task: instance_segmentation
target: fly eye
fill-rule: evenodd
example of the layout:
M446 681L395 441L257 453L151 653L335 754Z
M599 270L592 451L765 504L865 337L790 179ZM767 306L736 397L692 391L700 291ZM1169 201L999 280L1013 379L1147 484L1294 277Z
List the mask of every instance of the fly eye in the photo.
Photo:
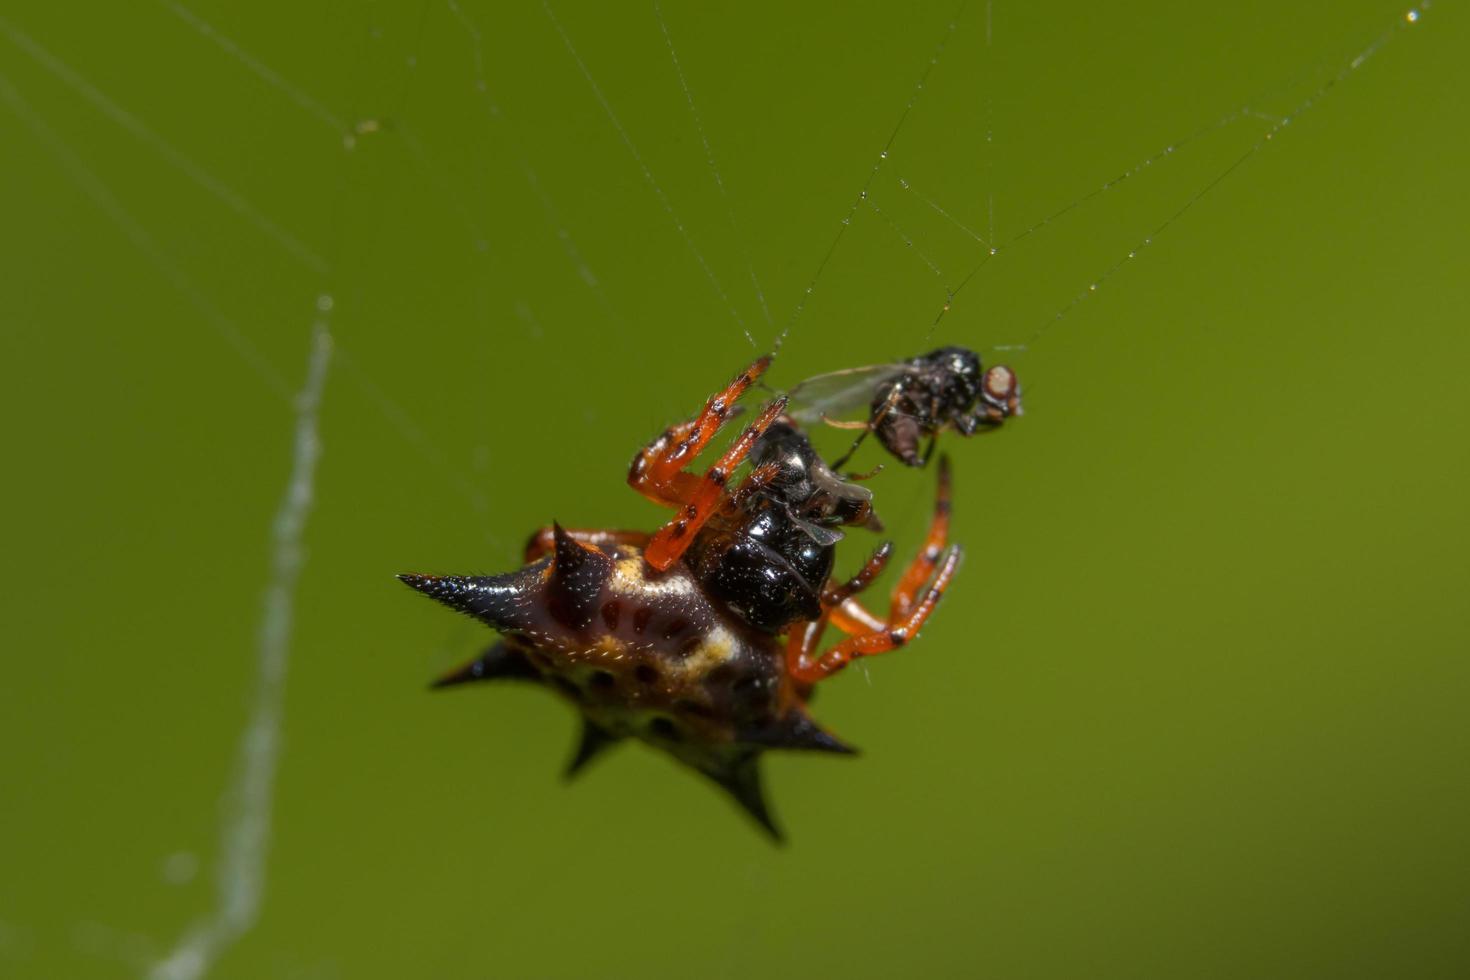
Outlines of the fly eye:
M1008 368L1002 365L994 365L985 372L983 383L984 390L989 398L1002 403L1007 402L1017 394L1017 382L1014 373Z

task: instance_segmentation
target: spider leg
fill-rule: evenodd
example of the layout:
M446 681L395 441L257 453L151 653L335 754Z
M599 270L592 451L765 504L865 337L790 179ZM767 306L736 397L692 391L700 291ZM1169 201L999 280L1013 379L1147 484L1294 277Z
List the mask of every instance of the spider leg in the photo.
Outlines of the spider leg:
M892 553L892 542L883 542L874 552L852 578L840 586L829 586L822 598L822 603L825 609L840 608L849 599L868 588L885 568Z
M720 505L727 501L726 487L730 474L747 456L759 438L785 411L786 397L782 396L769 403L741 435L697 481L677 516L662 527L650 540L644 555L646 561L657 570L664 571L681 557L699 530Z
M629 530L580 529L562 529L568 536L580 543L597 547L611 553L619 546L631 546L640 548L645 547L649 537L648 532ZM531 563L554 551L554 528L548 525L533 533L528 540L525 548L524 562Z
M685 503L698 486L698 477L682 472L699 454L733 411L737 400L749 389L769 366L772 357L766 355L758 359L721 391L710 397L699 414L693 419L669 428L660 437L640 451L630 464L628 484L652 501L663 506L676 507Z
M892 551L892 542L884 542L869 558L852 579L840 585L828 585L821 598L822 611L818 618L798 624L792 628L788 636L786 654L788 666L809 661L830 619L845 632L867 632L868 628L849 629L839 617L843 617L847 604L857 602L851 597L867 588L886 566ZM874 619L875 628L880 630L886 628L882 622Z
M946 546L950 521L951 503L951 471L948 456L941 454L938 466L938 484L933 515L923 548L907 567L890 596L890 620L901 619L907 615L916 601L919 590L930 577Z
M781 465L779 461L771 461L754 468L734 491L730 493L731 502L736 505L744 504L757 492L766 485L780 473Z
M931 576L947 543L951 505L951 473L948 456L941 454L938 466L938 487L933 515L923 548L905 569L890 596L890 619L900 619L907 615L917 600L918 592ZM885 621L871 612L850 595L831 614L831 624L852 636L885 629Z
M824 608L821 626L828 620L850 636L817 658L811 657L821 631L802 630L799 643L796 630L787 645L787 672L799 683L814 683L839 671L854 658L887 652L902 646L914 637L932 612L958 567L961 553L957 546L946 547L951 505L951 479L948 458L941 455L934 513L924 547L907 568L892 593L888 620L878 620L853 597L874 579L888 556L883 548L852 581L829 592L835 602L831 609ZM920 594L921 587L932 578L931 585Z
M788 634L785 655L789 675L799 680L791 665L810 662L812 655L817 648L826 627L828 618L825 613L817 619L794 624Z
M788 646L788 674L799 683L813 684L838 672L855 658L885 653L903 646L918 633L942 596L959 564L961 553L957 546L951 546L944 554L933 582L907 616L896 622L891 620L884 630L867 632L849 637L813 660L808 654L791 659Z
M848 635L857 635L886 629L886 624L884 620L871 612L855 598L851 598L832 610L829 617L831 624Z

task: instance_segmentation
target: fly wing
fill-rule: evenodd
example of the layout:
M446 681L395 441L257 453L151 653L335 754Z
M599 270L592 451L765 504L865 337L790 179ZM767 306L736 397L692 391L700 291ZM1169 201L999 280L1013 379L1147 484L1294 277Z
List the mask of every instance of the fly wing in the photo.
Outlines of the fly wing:
M901 374L907 368L901 364L880 364L841 370L817 375L800 382L788 392L789 400L788 414L800 422L810 424L823 420L866 419L875 393L882 383Z

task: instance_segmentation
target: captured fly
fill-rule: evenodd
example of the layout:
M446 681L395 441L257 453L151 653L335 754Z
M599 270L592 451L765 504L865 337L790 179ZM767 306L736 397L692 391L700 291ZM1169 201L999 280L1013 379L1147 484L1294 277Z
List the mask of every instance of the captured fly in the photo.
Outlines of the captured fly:
M1008 367L999 365L983 368L979 355L965 347L944 347L902 362L841 370L808 378L790 391L791 416L806 423L820 421L835 427L863 430L847 453L831 465L841 468L870 432L893 455L907 465L917 467L927 464L939 432L949 427L965 436L997 428L1010 416L1022 414L1019 381ZM863 407L867 418L857 420L841 418Z

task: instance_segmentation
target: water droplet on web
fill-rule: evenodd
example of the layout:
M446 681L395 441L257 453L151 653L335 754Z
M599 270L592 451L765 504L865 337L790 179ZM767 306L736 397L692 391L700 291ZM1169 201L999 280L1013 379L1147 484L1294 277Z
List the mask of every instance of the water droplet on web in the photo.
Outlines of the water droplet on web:
M330 311L334 305L334 298L329 294L320 294L316 301L316 306L319 311L324 313Z
M885 148L880 154L880 159L887 159L889 154Z
M1091 283L1088 288L1090 292L1096 292L1098 288L1098 283Z
M1405 20L1411 24L1415 23L1419 20L1420 14L1418 10L1414 9L1411 9L1405 13Z
M868 196L868 191L865 189L860 192L860 200L866 200Z
M997 247L992 247L988 249L989 255L993 256L997 254L999 250Z
M899 183L902 189L909 189L910 185L905 179L900 178Z

